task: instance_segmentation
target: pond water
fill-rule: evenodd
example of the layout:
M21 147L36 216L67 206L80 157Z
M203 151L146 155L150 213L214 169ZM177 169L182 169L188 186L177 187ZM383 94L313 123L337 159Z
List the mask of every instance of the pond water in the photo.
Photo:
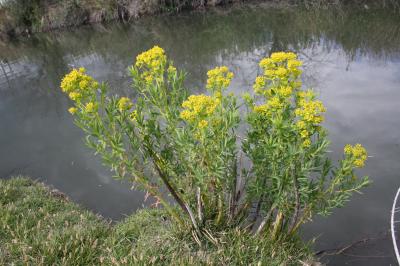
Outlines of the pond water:
M0 177L5 178L17 175L26 175L51 185L64 192L73 200L105 217L117 220L143 206L143 193L132 191L130 184L114 180L111 173L83 143L83 133L74 124L67 110L71 103L59 89L60 79L74 66L84 66L97 80L106 81L121 95L132 94L126 68L133 63L137 54L157 44L164 48L175 64L189 73L187 85L195 91L203 91L207 70L221 64L229 66L236 74L230 90L239 94L250 89L258 70L257 61L275 51L295 51L304 62L304 82L318 91L327 108L326 125L330 133L332 157L337 160L345 143L363 143L371 155L366 166L359 174L368 174L374 183L359 195L355 195L346 207L335 211L333 215L326 218L317 218L303 228L303 236L307 241L317 235L315 250L340 247L365 238L375 238L335 256L324 256L323 261L330 265L395 265L391 242L387 235L392 200L400 182L400 16L389 11L369 9L352 9L329 11L308 11L300 9L273 9L260 6L247 6L209 11L142 19L126 25L118 24L87 26L67 31L42 34L26 39L0 45Z

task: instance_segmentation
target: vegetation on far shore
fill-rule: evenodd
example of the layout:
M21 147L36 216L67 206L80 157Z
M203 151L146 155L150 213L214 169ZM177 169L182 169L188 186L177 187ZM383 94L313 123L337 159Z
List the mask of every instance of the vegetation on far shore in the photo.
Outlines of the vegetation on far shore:
M366 8L373 6L400 10L400 4L395 0L378 1L368 0L347 1L343 0L281 0L277 1L269 0L145 0L147 1L139 0L5 0L0 2L0 37L4 38L21 35L52 30L62 28L110 21L114 20L127 21L146 15L152 15L162 13L173 13L185 10L203 9L209 7L219 6L233 3L250 2L266 2L272 6L281 7L285 7L295 4L299 4L307 8L315 8L338 7L343 5L350 4Z
M146 15L151 15L159 13L164 13L177 12L184 9L195 9L225 4L229 2L238 2L238 0L213 0L211 1L193 0L110 0L41 0L5 0L0 6L0 35L7 36L11 36L51 30L54 29L115 20L128 21Z
M240 231L228 231L219 235L220 244L200 247L193 241L191 235L176 231L165 214L159 209L151 209L141 210L115 225L69 201L63 194L55 190L51 190L41 183L33 181L27 178L18 177L6 180L0 180L0 265L156 265L299 265L312 259L310 250L298 241L287 242L273 245L266 238L261 239Z

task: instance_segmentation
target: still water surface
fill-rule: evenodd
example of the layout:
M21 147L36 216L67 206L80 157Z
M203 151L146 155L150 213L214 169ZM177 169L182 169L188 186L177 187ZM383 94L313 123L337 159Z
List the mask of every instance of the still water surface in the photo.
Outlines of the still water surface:
M371 155L366 166L359 174L368 174L374 182L363 194L354 196L348 205L327 218L318 218L304 227L303 234L306 240L318 235L315 245L316 250L338 247L368 237L379 238L348 250L346 255L323 257L324 261L330 265L395 265L390 239L385 234L389 227L389 213L393 196L400 183L400 16L389 11L348 9L344 11L304 11L300 9L275 10L257 6L214 10L206 13L191 13L142 19L127 25L116 24L85 27L68 31L43 34L31 38L0 45L0 177L5 178L16 175L27 175L51 185L66 193L75 201L105 217L117 220L143 206L143 194L132 190L130 184L112 180L112 174L83 143L83 134L74 124L67 110L71 103L59 90L60 79L73 67L84 66L97 80L109 82L117 94L130 95L130 82L126 70L137 54L157 44L164 48L175 64L189 73L187 84L193 91L203 91L207 70L223 63L236 73L230 90L239 94L250 89L258 70L257 62L274 51L287 50L295 51L305 63L304 83L316 89L327 107L326 125L330 133L332 158L338 159L345 143L363 143Z

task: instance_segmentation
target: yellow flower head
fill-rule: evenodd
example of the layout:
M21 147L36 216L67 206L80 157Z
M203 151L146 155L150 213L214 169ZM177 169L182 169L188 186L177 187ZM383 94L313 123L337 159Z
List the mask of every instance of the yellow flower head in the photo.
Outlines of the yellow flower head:
M267 104L263 104L261 105L255 106L253 109L254 112L257 113L264 115L268 115L269 111L268 113L269 109Z
M281 110L284 106L284 103L277 97L271 97L267 102L267 103L257 106L254 107L253 110L256 113L258 113L264 116L264 117L268 117L272 115L271 114Z
M317 100L315 101L302 100L299 105L297 109L295 109L295 113L299 118L305 122L313 125L317 125L323 122L324 118L322 114L327 111L322 102Z
M283 106L283 104L278 97L272 97L272 99L271 97L267 103L268 106L272 109L273 109L277 110L282 108Z
M158 46L154 46L154 47L140 54L136 57L136 61L135 66L140 67L146 66L147 67L156 67L166 62L166 58L165 51L161 48Z
M309 139L307 139L303 141L302 146L306 148L310 146L311 144L311 140Z
M274 79L276 75L275 74L275 70L273 69L267 69L264 71L264 75L266 78L273 79Z
M264 89L266 85L266 81L264 76L257 76L255 80L255 82L253 86L254 91L258 94L261 94L263 89Z
M299 129L304 129L308 126L307 125L303 120L299 120L298 122L297 120L296 127Z
M298 60L294 59L292 59L287 61L287 67L290 72L296 77L297 77L303 72L298 68L302 66L302 62Z
M93 103L94 102L91 102L87 103L85 107L85 111L88 113L92 113L97 111L97 104Z
M77 92L73 92L69 93L69 98L74 101L78 101L82 96L81 93Z
M283 67L278 67L274 74L278 77L282 79L286 77L288 73L289 73L287 69Z
M166 63L167 59L166 55L164 50L158 46L154 46L154 47L140 54L136 57L136 61L135 66L139 68L146 69L145 71L153 74L156 73L160 73L160 72L164 67Z
M274 66L274 61L270 58L265 58L261 60L259 64L260 67L265 70L265 69L272 68L270 67Z
M140 76L145 82L146 84L150 85L155 80L162 79L165 68L167 62L167 58L163 49L158 46L154 46L154 47L140 54L136 58L136 62L134 66L141 70ZM169 69L170 72L173 69Z
M118 102L118 109L122 112L130 109L133 105L132 101L129 98L125 97L121 97Z
M203 118L212 115L216 108L220 104L220 100L206 95L203 94L199 95L193 95L189 96L187 100L182 103L183 110L180 115L181 119L191 122L198 120L198 118Z
M309 136L309 132L306 130L302 130L300 133L301 137L303 138L307 138Z
M201 120L198 124L198 128L201 129L202 129L208 126L208 121L206 120Z
M80 68L78 69L74 69L64 77L61 83L61 87L62 91L69 94L73 92L79 93L83 93L83 92L87 93L86 91L91 89L93 90L97 88L98 87L98 83L91 77L85 74L86 70L84 68Z
M133 122L137 122L138 113L137 110L135 110L129 115L129 119Z
M78 110L78 109L74 107L72 107L68 109L68 112L72 114L73 116Z
M309 89L305 91L299 91L297 94L298 99L301 100L305 100L305 99L309 100L313 100L315 98L315 94L313 90Z
M351 157L353 160L353 166L359 168L363 167L365 165L365 161L367 160L368 155L366 150L361 144L357 144L353 146L349 144L347 144L346 146L345 144L344 151L345 155Z
M324 121L323 113L327 112L321 101L315 100L315 93L311 90L306 91L301 91L297 92L297 107L294 111L298 119L296 123L296 127L302 139L305 139L317 132L320 132L320 125L318 125Z
M344 153L347 155L351 155L352 153L353 148L352 145L348 144L346 144L344 148Z
M89 85L90 85L88 80L87 79L83 79L85 80L81 80L79 83L79 86L81 90L83 90L87 89Z
M224 66L220 66L222 67L217 67L207 72L207 76L208 76L206 88L212 91L220 91L228 87L234 75L233 73L229 71L228 67Z
M287 66L290 69L294 69L299 67L302 66L302 62L298 60L294 59L290 59L289 61L288 59Z
M177 69L171 64L168 66L167 73L170 75L175 75L177 73Z
M270 57L262 59L259 65L263 69L264 77L268 80L278 80L283 81L286 85L290 84L292 88L300 88L299 84L295 83L302 71L298 68L302 65L302 61L297 60L297 55L291 52L276 52L272 53Z
M282 62L288 60L292 60L297 59L297 55L291 52L274 52L276 53L272 53L270 57L273 62L277 63Z
M280 96L284 98L287 98L291 96L292 96L293 89L291 87L287 86L283 87L280 87L278 90L279 97Z

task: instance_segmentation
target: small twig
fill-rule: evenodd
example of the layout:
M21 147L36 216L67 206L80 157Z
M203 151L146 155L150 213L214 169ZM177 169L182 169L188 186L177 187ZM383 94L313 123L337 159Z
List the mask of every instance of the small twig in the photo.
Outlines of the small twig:
M375 238L365 238L354 242L345 246L340 247L336 248L330 249L321 250L315 253L315 256L326 255L330 256L344 254L342 255L346 255L345 251L346 251L360 244L364 244L370 241L377 240L381 240L385 238L386 237L382 237L378 238L374 237ZM386 236L388 233L387 231L384 235ZM332 252L328 253L330 252L328 251L334 251Z
M342 253L342 255L351 257L364 258L389 258L393 256L387 256L381 255L383 256L375 255L370 256L368 255L359 255L346 253Z

